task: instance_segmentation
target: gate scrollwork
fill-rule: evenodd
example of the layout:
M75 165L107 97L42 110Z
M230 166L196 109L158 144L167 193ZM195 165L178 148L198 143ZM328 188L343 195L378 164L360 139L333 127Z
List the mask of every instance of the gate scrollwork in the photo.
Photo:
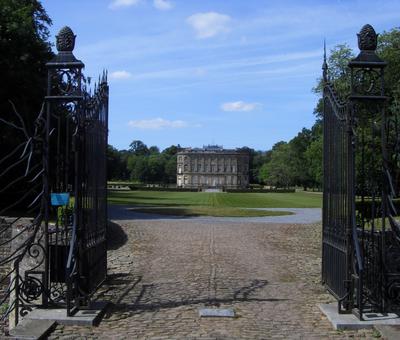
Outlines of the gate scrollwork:
M7 120L0 117L0 123L5 124L18 136L18 142L0 160L1 169L0 173L1 179L8 178L0 183L0 194L7 199L0 199L0 244L1 256L0 300L2 319L10 317L10 325L14 326L35 307L65 306L68 315L88 305L93 294L105 279L107 266L106 258L105 235L107 222L106 207L106 156L108 125L108 88L106 71L102 76L92 93L82 71L84 64L73 55L76 37L69 27L63 27L57 36L57 54L46 65L48 69L48 90L40 112L32 124L32 131L28 130L24 121L11 102L14 118ZM89 209L86 203L89 199L97 202ZM89 237L90 250L85 246Z

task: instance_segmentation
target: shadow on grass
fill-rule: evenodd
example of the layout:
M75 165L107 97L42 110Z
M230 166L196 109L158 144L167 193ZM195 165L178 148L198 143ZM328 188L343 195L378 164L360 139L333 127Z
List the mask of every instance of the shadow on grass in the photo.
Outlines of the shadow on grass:
M130 201L141 200L162 200L171 199L167 197L156 197L138 196L133 196L128 194L126 195L109 195L109 200L117 199L121 200L125 200L129 201L126 203L130 203Z
M169 215L164 215L152 213L147 213L135 211L134 205L110 204L109 202L108 207L108 214L109 218L115 221L122 220L150 220L148 219L154 220L161 219L165 220L166 219L180 219L185 218L185 216ZM186 218L190 218L190 216L186 216ZM153 207L155 205L150 205Z
M188 205L182 207L182 205L177 206L173 205L143 205L137 206L133 205L109 204L108 208L109 214L109 218L113 220L127 220L172 219L187 219L199 217L235 218L242 218L273 217L278 216L293 215L293 213L289 211L274 211L257 209L223 208L218 208Z
M193 206L197 204L176 203L164 203L144 202L126 202L109 200L107 204L118 205L123 205L133 207L140 207L144 206L155 207L174 207L189 206Z
M248 218L255 217L263 217L278 216L293 215L293 213L288 211L275 211L259 209L253 209L222 207L218 208L201 206L201 207L194 206L180 207L153 207L139 207L127 209L131 211L140 213L161 215L168 216L192 217L199 217L203 216L216 217Z

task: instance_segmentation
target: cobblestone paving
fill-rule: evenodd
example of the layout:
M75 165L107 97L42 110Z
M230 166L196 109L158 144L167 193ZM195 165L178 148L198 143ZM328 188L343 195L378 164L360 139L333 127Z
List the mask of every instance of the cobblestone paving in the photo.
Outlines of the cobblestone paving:
M112 305L98 327L58 326L49 339L321 339L374 338L377 334L373 331L334 331L329 323L315 304L333 301L320 285L320 225L300 225L253 223L207 223L198 221L152 220L121 220L111 224L110 233L113 238L109 253L109 279L96 299L112 301ZM237 316L233 318L199 318L198 310L206 306L216 306L235 309Z

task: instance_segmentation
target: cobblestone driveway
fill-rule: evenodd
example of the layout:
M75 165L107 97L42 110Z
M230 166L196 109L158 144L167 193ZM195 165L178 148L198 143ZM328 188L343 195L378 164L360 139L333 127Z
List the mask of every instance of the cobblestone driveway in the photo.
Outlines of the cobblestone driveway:
M113 239L109 253L109 279L96 299L112 301L112 305L100 325L92 328L86 327L58 326L50 338L77 339L198 339L282 339L373 338L373 331L343 332L334 331L327 320L320 312L315 303L333 301L320 285L320 225L311 225L248 223L233 223L172 220L118 220L111 224L110 233ZM198 310L206 306L234 307L237 318L199 318Z

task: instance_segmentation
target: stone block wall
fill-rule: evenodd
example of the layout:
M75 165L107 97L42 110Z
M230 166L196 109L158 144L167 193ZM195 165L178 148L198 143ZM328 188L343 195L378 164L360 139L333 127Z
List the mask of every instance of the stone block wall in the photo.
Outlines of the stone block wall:
M0 261L6 258L10 254L11 248L11 242L7 242L11 237L11 228L5 219L0 218ZM9 263L2 265L0 263L0 279L4 278L6 274L10 272L11 264ZM5 290L7 286L8 282L0 282L0 299L4 296Z

